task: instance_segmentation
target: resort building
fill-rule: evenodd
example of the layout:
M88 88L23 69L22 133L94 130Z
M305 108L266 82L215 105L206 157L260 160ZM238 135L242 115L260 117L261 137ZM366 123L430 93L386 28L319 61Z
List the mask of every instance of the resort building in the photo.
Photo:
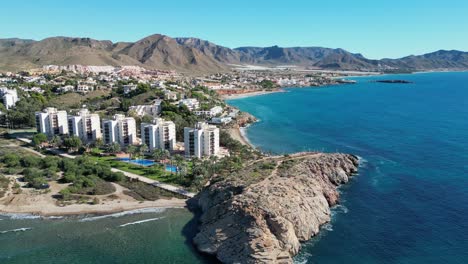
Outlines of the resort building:
M195 128L184 128L184 137L185 155L188 159L194 157L200 158L208 156L217 155L219 152L219 128L213 125L209 125L202 122L196 124Z
M154 100L152 104L148 105L142 105L132 106L128 109L132 111L133 111L139 116L149 115L154 117L158 116L161 113L162 109L162 105L161 107L162 101L163 100L157 100Z
M141 136L142 144L146 144L151 152L156 149L160 149L167 150L172 152L174 150L176 143L176 133L175 124L171 121L166 121L160 118L155 118L152 124L144 123L141 124Z
M199 101L197 99L193 98L188 98L190 99L183 99L179 101L179 106L185 105L190 111L194 111L198 109L199 107Z
M65 135L69 133L68 128L67 115L66 111L60 111L55 108L50 107L43 110L43 112L35 112L36 120L36 125L38 133L43 133L50 137L57 135Z
M98 114L91 114L88 109L83 109L79 111L78 116L68 116L68 126L69 134L77 136L81 138L83 142L94 142L98 139L102 138L100 118Z
M199 116L208 117L213 117L218 115L222 113L223 112L223 108L220 106L215 106L209 110L205 110L205 111L202 110L194 111L194 114Z
M15 89L9 89L5 87L1 87L0 90L0 97L2 97L2 100L4 105L6 109L9 109L14 106L19 99L18 98L17 90Z
M130 117L126 117L120 114L115 115L113 120L107 120L103 121L104 144L118 143L123 146L134 145L138 143L137 141L136 122L134 118Z

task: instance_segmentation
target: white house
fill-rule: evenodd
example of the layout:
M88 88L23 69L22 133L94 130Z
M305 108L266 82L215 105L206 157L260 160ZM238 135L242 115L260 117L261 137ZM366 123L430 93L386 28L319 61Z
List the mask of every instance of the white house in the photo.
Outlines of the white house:
M76 91L79 93L86 93L92 90L92 87L89 86L84 84L79 84L77 87Z
M123 88L124 94L128 94L133 91L137 89L137 85L133 84L128 84L130 85L124 85Z
M198 100L194 98L190 98L188 99L183 99L179 101L179 106L185 105L191 111L197 110L198 109L200 105Z
M216 106L208 110L200 110L194 111L194 114L200 116L209 117L213 117L218 115L222 113L223 112L223 108L220 106Z

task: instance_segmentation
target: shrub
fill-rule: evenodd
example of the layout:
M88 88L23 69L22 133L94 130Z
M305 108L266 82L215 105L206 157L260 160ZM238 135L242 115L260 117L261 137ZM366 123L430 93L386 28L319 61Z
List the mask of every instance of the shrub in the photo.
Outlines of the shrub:
M20 157L18 154L14 153L9 153L5 155L4 154L3 160L3 164L4 162L6 166L11 168L12 167L18 167L20 164Z

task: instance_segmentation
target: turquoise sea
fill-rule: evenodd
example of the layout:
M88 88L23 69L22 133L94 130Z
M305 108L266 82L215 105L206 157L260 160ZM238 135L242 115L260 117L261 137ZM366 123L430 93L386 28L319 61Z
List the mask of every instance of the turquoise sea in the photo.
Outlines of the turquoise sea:
M263 150L275 153L286 153L306 150L339 151L359 155L364 161L358 176L342 189L342 204L334 209L332 223L324 227L320 236L305 244L296 262L307 263L468 263L468 73L429 73L422 74L357 78L358 84L315 88L287 89L288 92L234 100L228 102L256 115L261 120L247 129L249 139ZM208 263L213 261L196 253L188 241L195 231L193 215L185 209L167 209L114 215L99 219L89 216L55 219L40 219L23 216L0 215L0 263ZM370 82L378 78L411 80L414 84L390 84Z
M235 100L229 103L255 115L261 121L248 128L247 134L252 143L264 150L276 153L285 153L305 150L336 151L357 154L365 160L359 174L351 183L342 189L342 205L335 209L332 224L324 227L324 232L316 239L305 244L301 254L296 258L297 262L318 263L468 263L468 73L433 73L365 78L355 78L359 84L318 88L288 89L288 92ZM370 82L374 79L390 79L412 80L414 84L391 84Z

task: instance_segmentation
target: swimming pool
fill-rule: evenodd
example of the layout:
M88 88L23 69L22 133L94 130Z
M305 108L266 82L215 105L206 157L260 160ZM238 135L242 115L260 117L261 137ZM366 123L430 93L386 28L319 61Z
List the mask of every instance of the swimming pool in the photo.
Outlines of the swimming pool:
M116 159L120 161L121 161L138 165L147 167L155 165L160 163L155 162L151 160L145 159L138 159L122 158ZM177 167L172 165L165 165L165 170L173 173L177 172Z

